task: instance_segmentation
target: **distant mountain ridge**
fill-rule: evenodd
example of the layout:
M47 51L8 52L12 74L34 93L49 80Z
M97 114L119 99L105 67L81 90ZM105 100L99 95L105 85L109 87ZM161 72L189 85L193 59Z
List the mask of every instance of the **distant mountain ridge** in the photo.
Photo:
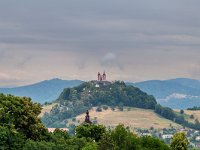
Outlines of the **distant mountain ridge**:
M125 84L132 85L139 88L143 91L155 97L158 103L162 104L163 106L167 106L173 108L181 109L185 109L189 107L198 106L200 106L200 81L198 80L191 79L185 78L176 78L178 79L164 80L152 80L141 82L134 83L128 82ZM84 81L76 80L63 80L59 79L55 78L57 79L47 80L38 83L26 86L11 88L0 88L0 93L17 95L18 96L25 96L30 97L36 102L44 103L45 102L51 102L57 99L60 94L63 90L64 88L68 88L73 87L80 85Z
M160 81L162 80L153 80L135 83L129 83L127 84L133 85L150 94L155 96L158 103L162 104L163 106L167 106L172 108L185 109L189 107L198 106L200 106L200 81L198 80L191 79L185 78L179 78L175 79L167 80Z
M31 97L33 101L38 102L39 102L42 104L45 102L51 102L57 98L63 90L64 88L77 86L84 82L83 81L77 80L63 80L56 78L55 79L47 80L43 81L30 85L18 87L12 88L0 88L0 93L16 95L17 96L22 96Z

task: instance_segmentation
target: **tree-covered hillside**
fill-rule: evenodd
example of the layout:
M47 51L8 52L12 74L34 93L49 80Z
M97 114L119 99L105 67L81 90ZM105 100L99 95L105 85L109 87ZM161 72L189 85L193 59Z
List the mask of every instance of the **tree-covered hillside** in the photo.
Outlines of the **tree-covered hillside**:
M148 95L140 90L139 88L136 88L132 86L128 86L123 82L118 81L110 83L111 82L102 82L93 81L89 82L85 82L79 86L72 88L67 88L63 90L59 97L56 101L58 104L53 108L49 114L46 113L43 118L43 122L48 126L53 127L57 127L58 123L63 122L63 126L65 124L65 120L69 118L74 117L78 115L95 106L106 105L110 106L111 107L122 106L126 106L142 108L149 109L154 109L156 104L157 104L155 98L152 96Z

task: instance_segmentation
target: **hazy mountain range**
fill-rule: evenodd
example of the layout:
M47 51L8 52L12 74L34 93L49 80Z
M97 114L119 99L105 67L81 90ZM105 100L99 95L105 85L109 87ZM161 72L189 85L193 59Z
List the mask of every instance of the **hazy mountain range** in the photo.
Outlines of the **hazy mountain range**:
M186 108L196 106L200 106L200 81L198 80L183 78L179 78L175 79L167 80L160 81L162 80L155 80L147 81L136 83L127 83L133 85L148 93L148 94L152 94L156 99L158 103L162 104L163 106L167 106L173 108L185 109Z
M31 97L33 101L42 103L46 102L50 102L58 98L58 97L63 90L64 88L73 87L81 84L84 81L76 80L65 80L57 79L57 78L55 79L42 81L31 85L24 86L12 88L0 88L0 93L16 95L17 96L24 96Z
M196 106L200 106L200 81L198 80L183 78L176 78L178 79L164 80L154 80L135 83L127 83L127 84L135 86L148 93L152 95L156 98L157 102L165 106L167 106L173 108L177 108L184 109L190 107ZM18 96L26 96L30 97L35 101L42 103L46 102L50 102L58 98L58 97L63 90L64 88L73 87L81 84L84 81L76 80L69 80L54 79L50 80L47 80L31 85L19 87L11 88L0 88L0 93L17 95Z

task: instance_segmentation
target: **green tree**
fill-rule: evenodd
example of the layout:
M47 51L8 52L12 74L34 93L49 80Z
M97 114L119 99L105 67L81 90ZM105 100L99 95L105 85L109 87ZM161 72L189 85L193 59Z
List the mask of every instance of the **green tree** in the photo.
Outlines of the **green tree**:
M67 131L59 130L60 129L55 129L55 130L51 135L51 140L49 140L55 143L60 143L60 141L64 141L70 138L70 136Z
M140 142L139 146L140 144L140 149L153 150L169 150L169 147L163 142L165 141L160 141L159 139L149 136L143 136L145 137L141 137L139 140Z
M186 137L185 133L183 132L179 132L175 134L174 133L174 137L173 135L170 145L170 146L172 150L187 150L188 148L189 142L187 138Z
M50 142L40 141L36 141L28 140L23 148L23 150L53 150L54 146L55 148L56 146L54 143Z
M9 127L13 126L15 130L21 133L22 133L28 138L35 140L46 140L48 137L48 132L38 116L41 112L41 105L37 103L33 103L30 98L22 97L17 97L10 95L5 96L7 95L0 94L0 125L3 126L7 126Z
M195 124L198 125L200 124L199 120L197 119L195 119Z
M184 110L181 109L180 112L180 114L184 114Z
M87 143L85 147L84 146L82 150L97 150L97 143L93 142L89 142L91 143Z
M86 146L87 142L86 138L84 137L80 138L74 137L72 137L66 141L68 145L69 149L70 150L80 150L84 147Z
M25 138L24 138L23 134L20 133L16 131L13 127L9 129L8 127L4 126L0 126L0 149L22 149L23 146L25 142Z
M190 116L190 119L194 119L194 115L192 113Z
M111 134L112 138L116 144L119 148L120 149L125 149L126 143L127 134L127 130L125 129L124 125L121 124L119 125L114 129L116 130L113 130Z
M128 149L135 150L137 145L136 142L137 144L137 139L136 135L135 135L125 128L124 125L121 124L119 125L111 132L111 136L116 146L116 148L117 150L121 150Z
M120 102L118 107L120 111L123 111L124 110L123 106L124 108L124 104L121 102Z
M84 123L84 124L81 125L76 128L76 133L77 137L81 138L82 137L89 138L96 141L97 143L101 138L101 137L106 131L106 130L105 126L101 125L97 125Z
M104 133L99 141L98 148L98 150L114 150L115 148L116 147L114 142L111 136L111 131L108 131Z

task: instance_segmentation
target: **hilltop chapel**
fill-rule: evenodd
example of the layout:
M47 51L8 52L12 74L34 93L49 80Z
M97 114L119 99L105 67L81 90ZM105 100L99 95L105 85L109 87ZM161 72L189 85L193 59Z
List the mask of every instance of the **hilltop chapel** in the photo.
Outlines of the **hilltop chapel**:
M98 75L98 81L106 81L106 75L105 70L102 76L99 71L98 73L97 77Z

